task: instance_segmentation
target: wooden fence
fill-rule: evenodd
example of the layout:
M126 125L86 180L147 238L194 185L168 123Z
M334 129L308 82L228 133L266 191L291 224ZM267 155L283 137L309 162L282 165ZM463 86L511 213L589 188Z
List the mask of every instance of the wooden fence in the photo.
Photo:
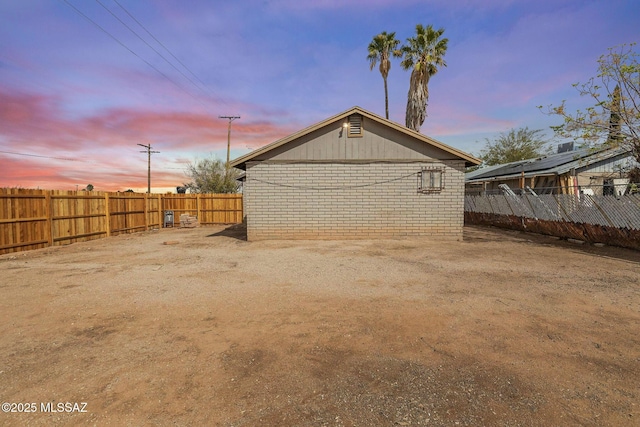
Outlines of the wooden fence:
M200 224L232 224L242 222L243 216L242 194L156 194L59 191L20 189L0 189L0 254L22 251L107 237L125 233L132 233L162 227L164 223L165 211L174 211L174 225L178 225L180 214L186 213L197 216Z
M167 194L162 196L162 208L165 212L170 210L174 212L174 221L178 224L180 215L186 213L197 216L199 223L204 225L215 224L230 224L241 223L243 219L243 200L241 194Z

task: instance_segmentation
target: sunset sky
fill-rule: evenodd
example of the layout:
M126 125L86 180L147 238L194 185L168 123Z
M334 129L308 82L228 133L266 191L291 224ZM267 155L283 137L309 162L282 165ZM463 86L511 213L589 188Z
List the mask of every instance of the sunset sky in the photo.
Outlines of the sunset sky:
M366 46L379 31L394 32L402 42L414 34L416 24L442 26L449 41L446 64L431 80L428 116L421 132L450 145L477 155L487 139L514 128L544 129L551 137L550 125L559 124L558 118L544 115L535 107L567 101L569 110L586 106L572 85L597 75L597 59L615 45L640 41L640 1L636 0L250 0L0 0L0 187L75 189L91 184L98 190L146 190L147 158L138 144L149 144L160 153L152 155L152 187L174 187L186 182L185 167L191 161L212 157L226 160L227 121L219 115L241 115L232 125L232 159L356 105L384 117L383 81L377 68L370 72ZM389 79L391 120L403 124L410 74L393 61Z

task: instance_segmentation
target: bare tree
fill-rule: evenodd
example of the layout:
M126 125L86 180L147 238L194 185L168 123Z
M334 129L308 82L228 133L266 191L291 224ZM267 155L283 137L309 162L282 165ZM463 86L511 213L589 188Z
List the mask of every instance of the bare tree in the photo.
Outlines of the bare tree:
M218 159L204 159L188 165L185 174L192 180L183 185L193 193L237 193L240 184L236 180L240 172L233 168L227 169L224 162Z
M500 133L498 137L493 140L486 138L485 148L480 151L480 157L485 165L494 165L507 163L539 157L544 153L544 146L547 144L548 140L541 136L542 130L530 130L526 126L525 128L513 129L507 132Z
M584 83L573 84L579 94L593 99L595 105L572 113L567 111L564 100L559 106L538 107L546 114L557 115L563 118L563 124L551 127L558 136L584 140L586 146L621 146L629 149L636 160L640 162L640 65L638 61L639 54L635 50L636 43L632 43L610 48L607 54L601 56L598 61L598 74Z

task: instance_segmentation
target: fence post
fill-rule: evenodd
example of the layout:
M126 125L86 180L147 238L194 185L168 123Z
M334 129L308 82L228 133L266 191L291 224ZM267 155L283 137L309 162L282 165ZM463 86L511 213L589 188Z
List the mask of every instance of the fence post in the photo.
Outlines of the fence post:
M201 194L197 193L199 194L196 194L196 214L199 222L202 223L201 208L202 210L201 199Z
M109 193L105 191L104 195L105 199L105 211L106 225L105 223L106 229L106 235L108 238L111 234L110 215L110 202Z
M158 227L156 228L160 229L163 228L164 224L164 214L162 208L162 203L163 199L161 194L158 194L157 198L158 202L157 207L157 219Z
M149 194L145 192L144 197L144 221L145 231L148 231L149 227L148 214L149 209L148 208L148 198Z
M49 189L45 194L45 204L46 214L47 222L46 220L47 244L49 246L53 246L53 208L52 203L51 192Z

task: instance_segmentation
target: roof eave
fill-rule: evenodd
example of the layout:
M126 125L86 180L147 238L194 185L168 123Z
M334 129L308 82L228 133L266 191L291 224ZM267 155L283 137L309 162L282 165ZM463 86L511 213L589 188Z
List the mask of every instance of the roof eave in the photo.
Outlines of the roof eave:
M465 161L465 166L473 166L481 164L481 160L453 147L447 145L427 136L369 112L361 108L356 106L299 131L244 155L230 162L230 167L235 167L239 169L246 170L246 162L262 154L279 147L302 136L312 132L331 123L345 118L352 114L356 113L374 120L381 122L394 129L409 135L451 154L452 154Z

